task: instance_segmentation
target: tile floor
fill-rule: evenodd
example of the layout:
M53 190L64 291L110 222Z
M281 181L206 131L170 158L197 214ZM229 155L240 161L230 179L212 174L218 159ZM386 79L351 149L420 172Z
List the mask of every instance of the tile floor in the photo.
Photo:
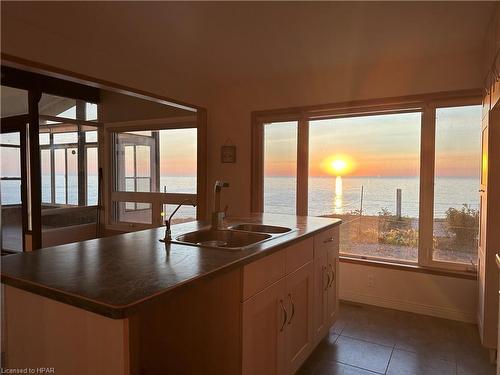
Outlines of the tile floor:
M299 371L300 375L371 375L375 374L410 375L495 375L495 366L490 364L488 351L481 346L476 325L370 306L341 303L339 318L327 337L322 341Z

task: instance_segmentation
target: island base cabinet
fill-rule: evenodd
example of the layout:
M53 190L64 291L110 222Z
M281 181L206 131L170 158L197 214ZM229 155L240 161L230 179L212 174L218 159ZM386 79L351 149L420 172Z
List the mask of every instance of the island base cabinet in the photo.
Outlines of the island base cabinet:
M313 322L314 340L315 346L325 336L330 328L334 323L336 319L338 310L338 280L339 228L334 228L314 236L314 291Z
M331 251L325 256L314 259L314 299L313 322L314 342L315 346L327 333L330 328L335 322L338 310L338 284L337 280L338 270L338 258L335 252Z
M325 254L315 257L314 262L314 298L313 321L314 342L316 345L327 332L329 328L328 309L328 291L329 293L328 285L330 281L328 274L328 268L327 255Z
M271 375L294 374L300 367L312 350L313 340L312 308L313 304L313 264L310 262L260 292L243 303L242 374L247 375Z
M327 310L328 328L330 328L335 322L337 316L338 308L338 263L338 253L334 250L329 250L327 258L328 260L328 266L327 266L330 271L330 282L327 289Z
M287 306L288 320L285 329L286 363L285 370L287 374L294 374L300 367L307 358L311 351L313 346L313 300L313 264L310 262L286 277L287 296L288 302Z
M285 297L286 288L285 283L285 279L281 279L243 303L242 362L242 375L249 375L257 374L268 375L276 375L285 373L285 345L284 347L285 334L284 330L287 320L285 306L286 302Z
M5 286L5 293L7 328L6 333L5 361L2 365L4 369L53 369L56 374L88 375L103 374L130 375L129 366L129 356L128 319L112 319L31 293L9 286Z

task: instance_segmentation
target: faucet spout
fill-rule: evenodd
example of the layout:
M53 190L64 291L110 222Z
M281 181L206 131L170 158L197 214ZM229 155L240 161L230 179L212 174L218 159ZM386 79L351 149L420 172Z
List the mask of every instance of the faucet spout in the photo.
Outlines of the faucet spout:
M214 212L220 212L220 193L223 187L229 187L229 183L223 181L217 180L214 185Z
M229 183L223 181L217 180L214 185L214 206L212 214L212 229L218 229L222 227L222 220L224 216L224 212L221 211L221 204L220 197L222 188L229 187Z
M165 228L166 226L164 241L166 242L171 240L171 223L172 219L175 214L180 208L182 206L186 204L191 204L194 208L196 205L189 200L185 200L179 204L170 215L168 219L166 220L165 221Z

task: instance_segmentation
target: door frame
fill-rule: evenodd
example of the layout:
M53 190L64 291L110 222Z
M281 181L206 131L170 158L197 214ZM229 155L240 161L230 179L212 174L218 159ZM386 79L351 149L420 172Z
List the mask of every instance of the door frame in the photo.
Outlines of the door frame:
M27 140L27 125L29 122L29 114L24 115L20 115L3 118L1 120L0 134L14 133L19 132L20 134L20 146L21 192L22 232L22 251L29 251L32 249L27 249L26 236L28 235L32 236L32 232L28 226L28 216L29 212L28 207L28 191L27 187L29 183L28 175Z

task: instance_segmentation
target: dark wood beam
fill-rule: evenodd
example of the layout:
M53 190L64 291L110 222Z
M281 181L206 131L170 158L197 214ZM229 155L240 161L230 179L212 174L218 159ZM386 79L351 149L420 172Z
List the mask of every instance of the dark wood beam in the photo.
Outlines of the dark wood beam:
M77 150L78 172L78 206L86 206L86 175L85 171L86 163L85 137L85 133L82 129L82 125L78 125L78 146ZM86 105L85 101L77 100L76 105L76 118L80 120L86 120Z
M29 149L30 181L31 205L31 219L32 241L32 250L40 249L42 246L42 234L41 211L41 167L40 158L39 135L39 128L38 105L41 95L41 91L29 90L28 95L29 125Z
M2 132L17 131L23 126L25 127L26 125L29 121L29 117L28 113L23 115L18 115L1 118L0 122L1 126Z
M53 95L81 100L94 103L100 103L100 89L68 81L18 69L2 65L1 68L1 84L7 86L30 91L31 90L39 91Z

